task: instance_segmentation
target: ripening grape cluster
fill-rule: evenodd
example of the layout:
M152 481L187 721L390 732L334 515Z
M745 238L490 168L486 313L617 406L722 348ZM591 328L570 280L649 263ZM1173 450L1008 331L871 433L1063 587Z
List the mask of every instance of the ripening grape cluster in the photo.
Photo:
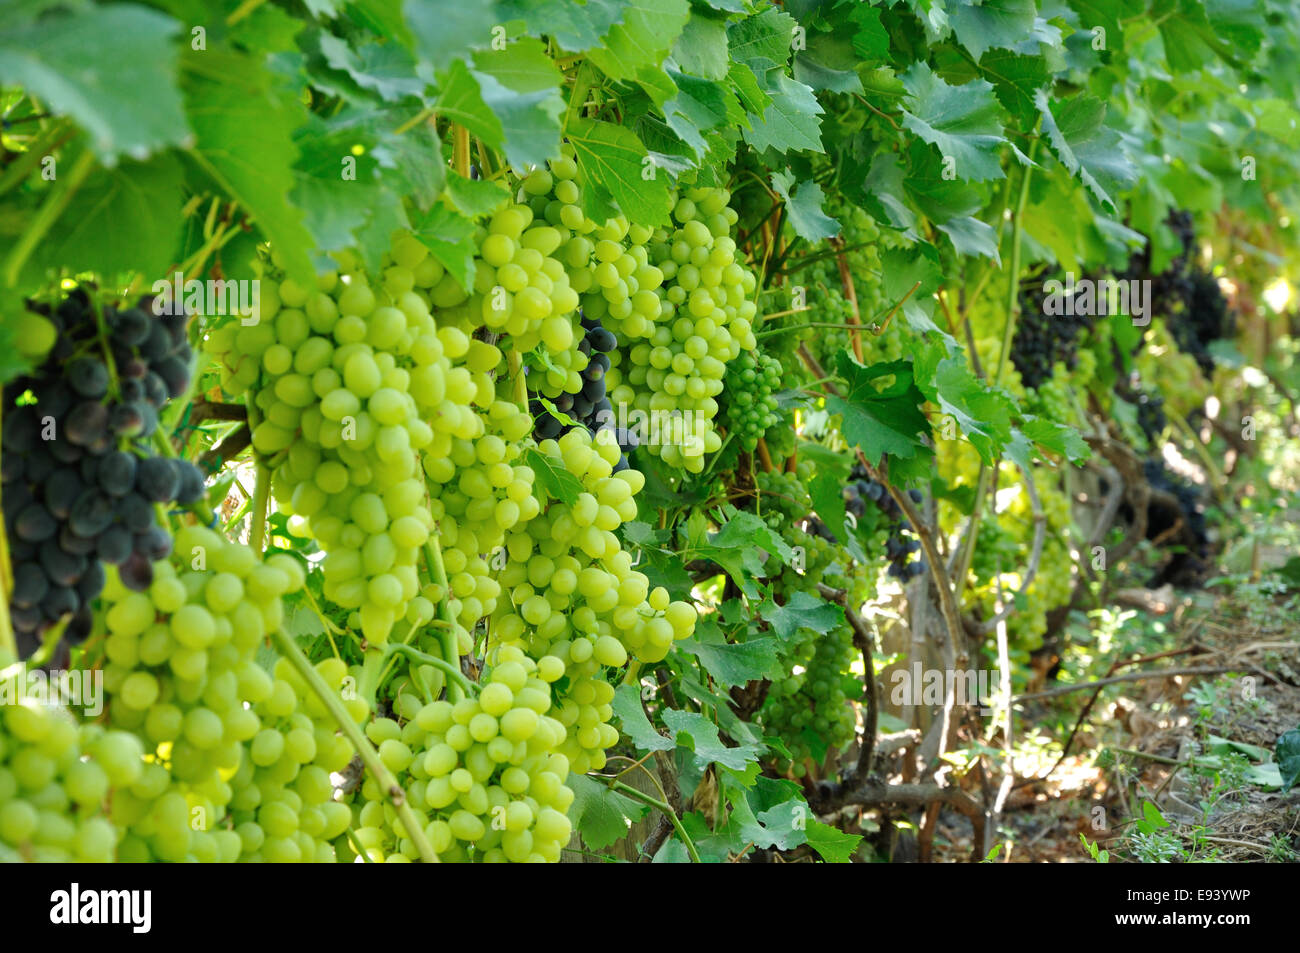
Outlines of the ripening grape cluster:
M869 506L886 525L888 534L885 543L885 556L889 562L888 575L905 583L927 571L925 558L913 559L921 547L897 502L889 494L883 485L871 479L859 463L854 465L846 491L846 509L861 521L867 517ZM922 496L919 490L913 489L907 492L913 503L921 503Z
M399 234L377 287L351 255L339 255L341 271L324 273L310 289L287 278L275 285L263 284L260 319L250 326L228 325L211 333L208 348L225 362L224 385L232 394L247 389L259 420L251 433L254 448L273 470L272 495L278 506L328 554L324 563L325 595L333 602L355 612L366 640L382 645L421 589L416 564L433 525L419 460L421 450L436 459L448 456L453 440L476 440L483 426L472 404L490 404L496 389L490 373L500 357L496 347L471 339L460 327L435 323L424 290L433 295L446 275L419 240Z
M508 536L508 563L498 578L510 598L501 600L490 627L491 644L516 647L532 658L554 657L562 663L567 686L555 696L551 713L568 731L560 749L578 774L604 766L606 751L618 738L611 724L613 688L603 676L605 669L619 669L631 658L653 663L664 659L673 642L691 636L696 622L695 608L687 602L672 602L664 588L651 589L646 576L632 568L632 556L624 551L614 531L637 515L634 495L644 484L644 476L634 468L613 473L621 451L608 433L592 438L584 429L573 429L556 441L544 441L537 450L579 479L583 489L572 505L554 499L540 515Z
M654 291L659 308L637 304L624 319L611 307L602 322L617 334L621 345L607 374L612 404L637 410L650 418L651 437L643 445L670 466L696 473L703 471L705 455L719 450L722 441L714 426L728 362L757 347L753 332L755 277L740 261L731 231L737 216L727 204L731 195L724 189L689 189L674 201L671 227L656 229L647 245L633 243L625 254L637 261L648 255L645 271L662 277Z
M351 757L351 747L320 722L325 712L283 661L270 674L255 658L267 634L283 624L282 597L303 588L305 571L295 557L275 554L262 561L252 550L195 525L178 531L174 559L154 564L154 580L146 592L129 591L112 573L104 592L106 634L101 656L111 727L133 734L147 758L139 777L113 794L110 817L123 833L117 856L124 861L239 860L254 856L277 861L333 859L328 842L346 827L350 814L339 805L326 806L333 795L328 773L342 769Z
M478 692L454 702L444 700L408 707L402 723L389 717L373 720L365 727L381 758L407 791L410 805L426 823L423 831L440 860L454 862L557 862L572 830L566 812L575 795L565 784L571 765L559 750L567 730L552 714L551 684L564 675L564 664L554 655L535 661L516 647L501 647ZM372 777L360 789L356 837L372 862L401 862L417 859L418 853L397 814Z
M786 643L782 652L782 677L774 678L758 718L767 733L779 737L792 756L788 763L783 759L777 764L798 778L807 775L807 759L813 758L813 744L829 750L841 749L853 741L857 717L849 699L860 695L862 682L848 673L857 653L854 646L852 630L846 623L822 632L802 628L795 639Z
M1052 377L1057 364L1063 364L1067 370L1073 369L1078 359L1078 347L1081 336L1086 336L1096 321L1095 314L1047 314L1045 281L1048 275L1044 274L1022 282L1019 294L1020 311L1010 353L1010 361L1019 373L1021 382L1027 389L1034 390Z
M92 723L79 723L67 710L53 705L25 702L0 707L0 862L106 862L114 860L118 831L104 814L104 803L110 791L135 782L142 769L140 746L133 736ZM0 657L0 670L14 660Z
M120 567L124 581L138 590L150 585L149 563L168 555L171 538L156 522L158 504L195 502L205 495L203 475L192 463L153 454L151 442L163 404L189 389L192 359L184 313L155 314L149 297L126 309L100 303L84 288L76 288L55 306L31 304L56 327L59 337L44 364L5 386L3 400L3 509L15 575L10 612L21 655L32 654L49 628L68 618L63 634L70 643L79 643L92 629L91 605L104 585L104 564Z
M775 426L781 420L775 395L782 382L782 364L774 358L759 352L744 351L733 361L728 364L724 381L726 398L724 419L729 433L734 434L744 449L753 452L768 428Z

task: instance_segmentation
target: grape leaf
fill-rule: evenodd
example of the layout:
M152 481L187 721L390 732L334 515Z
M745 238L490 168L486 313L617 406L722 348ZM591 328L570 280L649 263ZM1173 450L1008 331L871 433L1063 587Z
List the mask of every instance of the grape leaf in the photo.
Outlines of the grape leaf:
M1080 94L1063 101L1055 100L1049 102L1046 90L1038 90L1036 98L1049 146L1070 173L1078 176L1085 186L1105 205L1115 209L1115 202L1110 193L1134 184L1137 180L1137 169L1122 146L1120 134L1104 125L1107 104L1095 97Z
M759 606L759 615L768 622L771 628L783 642L794 637L800 629L806 629L823 635L844 624L844 610L840 606L803 591L794 593L781 607L769 600Z
M841 351L838 358L839 373L849 382L845 397L828 397L826 403L828 413L843 415L842 431L849 444L860 448L869 462L876 467L884 454L900 458L913 458L926 449L919 437L930 430L928 420L918 407L925 400L913 381L911 364L905 360L865 367L857 363L847 351ZM892 374L895 383L879 391L872 381Z
M669 184L647 160L648 154L645 147L631 130L612 123L581 118L570 120L566 134L573 147L584 185L592 185L612 198L629 220L655 226L665 221L669 212ZM647 170L654 172L648 180L643 173ZM598 221L610 217L593 215Z
M461 286L465 290L473 288L476 246L472 238L474 227L472 222L443 205L437 204L426 212L416 217L412 223L412 232L427 248Z
M881 258L886 300L892 303L903 301L901 312L911 329L918 332L940 331L932 319L935 303L933 295L943 281L937 249L926 243L919 243L912 249L890 249Z
M475 56L475 74L483 102L495 113L503 131L505 153L510 162L518 168L542 164L549 159L558 158L561 134L561 115L566 107L559 90L563 79L538 39L526 38L511 43L504 50L481 53Z
M991 84L981 78L958 86L951 86L933 72L925 62L916 62L901 78L911 98L910 109L903 109L903 125L923 140L938 148L942 156L953 159L955 175L965 180L985 181L1004 178L998 157L998 147L1006 141L1000 122L1001 113Z
M503 0L498 0L499 14L503 23L522 22L526 34L536 37L549 36L564 49L571 52L583 52L597 46L600 40L616 23L620 22L628 6L625 0Z
M786 203L787 217L796 234L812 242L835 237L840 231L840 223L823 212L824 195L820 186L811 180L801 182L795 187L795 176L785 171L772 173L771 180L774 189ZM791 195L791 187L795 188L795 194Z
M440 73L456 62L462 61L474 51L488 48L494 40L494 30L500 28L502 18L494 0L474 0L470 2L443 2L439 0L404 0L403 8L407 23L415 39L418 52Z
M974 374L964 353L958 348L940 340L932 346L918 349L915 353L915 366L920 392L940 408L941 412L952 417L985 463L991 464L1000 456L1001 450L1011 438L1011 422L1014 405L1005 392L993 389Z
M524 451L524 464L533 470L542 489L552 497L571 507L583 491L581 481L563 466L562 461L531 448Z
M756 761L763 747L759 744L742 743L734 747L727 747L720 739L717 726L701 713L668 709L663 712L663 720L673 733L678 746L687 748L694 753L696 765L701 768L714 762L737 771L743 771L747 765Z
M761 76L770 70L785 66L791 54L793 30L797 24L793 17L775 7L767 7L757 14L731 23L727 30L731 58L734 64L747 66L754 74Z
M858 27L852 38L853 47L858 56L865 60L888 60L890 45L888 33L881 21L881 16L879 8L864 3L855 5L848 17Z
M764 90L771 101L764 111L761 120L742 132L745 141L758 151L770 148L783 152L802 150L822 152L819 115L824 112L812 90L780 70L772 70L768 75L768 84Z
M1020 428L1026 437L1077 464L1085 462L1091 455L1091 449L1077 430L1069 425L1030 416L1022 420Z
M1034 0L984 0L978 3L960 2L949 9L949 17L952 29L959 42L968 49L978 61L989 48L1009 49L1014 47L1033 28L1037 12Z
M610 703L614 713L618 717L621 728L621 734L629 738L640 751L653 751L670 750L677 746L675 741L658 733L650 722L645 713L637 687L631 684L623 684L616 690L614 699Z
M935 226L948 237L958 255L973 257L980 256L989 258L1000 265L996 233L991 226L979 219L972 216L961 216Z
M1283 794L1287 793L1300 777L1300 728L1283 733L1277 740L1275 757L1281 776L1281 789Z
M139 5L124 3L48 13L26 23L7 22L0 36L0 85L16 85L49 105L52 111L70 116L88 133L94 148L104 165L112 165L124 154L140 161L164 147L187 144L192 139L177 86L177 49L173 42L180 25L170 17Z
M726 86L670 69L667 73L677 87L677 94L664 103L662 109L668 128L691 148L698 160L707 150L708 146L702 134L727 122L744 122L744 116L734 95Z
M181 210L185 197L181 165L173 155L158 155L146 163L125 160L114 168L97 168L78 190L74 214L65 213L58 219L37 248L33 257L47 268L67 267L73 271L97 271L109 276L134 271L151 279L162 276L167 266L174 261L180 237Z
M828 863L849 863L862 840L862 835L847 833L815 819L809 819L806 824L806 843L811 847Z
M699 555L722 566L747 596L757 598L758 593L754 580L766 576L766 570L760 549L787 562L792 558L793 552L788 544L760 518L752 513L737 511L732 513L721 529L706 540L695 544Z
M672 50L672 56L682 71L711 80L720 81L725 79L729 66L727 26L723 17L694 8Z
M601 782L582 775L571 774L566 782L574 794L570 817L586 845L593 850L602 850L626 836L632 823L641 819L649 809L647 805L619 793Z
M612 26L604 38L602 46L590 50L588 58L607 75L614 80L635 80L641 70L648 67L657 67L680 35L689 16L689 0L628 0L620 21Z
M498 209L510 195L499 182L488 180L474 180L460 175L453 170L449 170L447 174L446 189L448 198L456 208L466 216L473 217L490 214Z
M417 75L416 61L404 47L393 43L367 44L355 50L350 45L331 34L322 32L319 39L321 52L330 67L347 73L360 88L372 91L386 101L395 102L408 98L422 99L429 84L428 79Z
M1023 128L1031 129L1038 118L1038 108L1035 98L1036 91L1048 83L1049 72L1045 58L1038 56L1028 56L1006 50L999 49L987 51L979 60L979 70L982 75L993 82L996 95L1008 112L1018 120Z
M303 222L302 212L287 199L294 187L293 167L299 155L289 133L306 119L304 107L291 93L273 88L273 77L256 61L237 53L210 50L187 55L184 88L187 112L198 141L188 155L252 216L261 233L276 246L291 277L306 282L315 276L308 254L313 241Z
M745 685L750 681L774 676L780 669L780 655L777 640L770 638L754 638L741 643L706 643L694 638L677 643L677 648L695 655L705 669L715 681L726 687Z

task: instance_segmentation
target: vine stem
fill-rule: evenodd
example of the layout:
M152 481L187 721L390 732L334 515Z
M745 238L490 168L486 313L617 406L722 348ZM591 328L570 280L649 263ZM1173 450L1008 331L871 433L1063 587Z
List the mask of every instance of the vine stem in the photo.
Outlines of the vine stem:
M259 460L256 465L256 481L254 491L249 539L249 546L260 556L264 552L271 478L270 470Z
M456 124L453 128L453 162L455 170L463 177L468 178L470 174L470 139L468 129L462 125Z
M450 591L439 541L436 535L431 534L425 544L425 553L429 572L433 582L441 588L442 595L437 608L439 618L446 624L438 633L440 649L445 661L459 674L459 648L455 626L448 603ZM448 693L454 702L465 696L459 682L454 681L448 685Z
M18 159L8 166L0 177L0 196L21 183L36 165L75 134L75 127L65 119L52 124L29 143L27 148Z
M675 812L667 802L655 798L650 795L615 779L610 786L614 790L657 809L668 819L683 842L689 856L694 863L702 863L695 845Z
M12 248L4 263L4 276L6 284L11 287L17 284L19 274L32 252L63 212L76 192L95 166L94 154L88 150L79 155L66 177L61 178L48 194L27 228Z
M401 786L339 700L291 637L283 629L277 627L270 635L282 655L307 683L342 730L397 812L408 837L413 841L423 862L438 863L439 859L410 805Z
M0 653L17 660L17 647L9 613L9 604L12 585L12 572L7 537L7 533L0 532ZM0 424L3 423L4 402L0 401Z
M995 388L1002 379L1019 317L1018 296L1024 210L1027 203L1032 167L1028 166L1023 171L1020 186L1020 190L1013 216L1008 278L1006 317L996 365L993 369L991 382ZM957 588L956 594L959 599L962 595L973 556L984 503L990 488L990 468L981 462L971 514L952 574ZM1036 139L1030 146L1028 156L1032 162L1037 143Z
M843 244L842 240L832 239L832 247L838 247L836 259L839 274L843 290L850 306L851 343L854 354L859 363L863 363L864 359L861 337L861 316L854 281L850 271L846 253L842 249Z
M473 694L476 686L453 664L443 659L421 651L410 645L403 642L390 642L385 646L384 651L385 656L404 655L422 664L427 664L440 670L459 686L466 695Z

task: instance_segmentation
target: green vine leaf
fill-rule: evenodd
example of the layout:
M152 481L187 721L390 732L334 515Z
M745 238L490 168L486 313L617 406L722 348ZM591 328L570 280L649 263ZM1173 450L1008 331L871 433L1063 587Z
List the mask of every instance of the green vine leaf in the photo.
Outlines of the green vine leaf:
M903 125L925 141L936 147L945 159L950 161L953 173L960 179L979 182L1004 178L998 155L999 147L1006 142L1000 120L1001 112L991 84L980 78L959 86L951 86L933 72L925 62L916 62L901 78L911 98L911 108L903 110Z
M840 233L840 223L823 212L824 196L821 187L811 180L796 183L793 175L788 172L782 171L771 174L772 187L785 202L788 219L796 234L810 241L815 242L834 237Z
M141 161L160 149L188 144L192 138L177 86L177 48L174 42L181 26L169 16L137 4L121 4L51 11L26 22L9 22L0 37L0 85L20 86L59 113L68 115L86 131L103 164L112 166L122 154ZM10 11L5 17L17 17L20 12Z
M839 372L848 382L848 393L843 397L828 397L825 404L829 413L842 415L844 436L850 445L858 447L873 466L878 466L884 454L907 459L929 451L920 439L920 434L929 432L929 422L919 408L924 399L913 380L911 362L899 361L863 367L846 351L841 351L838 361ZM872 382L891 376L895 382L881 390Z
M551 497L559 500L569 506L573 505L584 490L579 479L566 469L558 458L549 456L536 449L528 448L523 455L523 463L534 471L539 485Z

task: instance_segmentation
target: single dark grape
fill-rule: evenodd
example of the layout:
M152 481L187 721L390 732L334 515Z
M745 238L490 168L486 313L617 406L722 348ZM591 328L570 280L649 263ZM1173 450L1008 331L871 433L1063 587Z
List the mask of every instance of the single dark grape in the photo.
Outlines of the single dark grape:
M137 466L136 475L136 490L149 501L161 503L175 500L180 484L180 470L170 458L153 457L141 460Z
M82 493L74 503L68 521L69 528L78 536L89 538L97 537L101 533L114 521L114 504L111 498L98 489L88 489Z
M26 607L35 605L43 599L49 588L49 582L44 572L39 565L32 563L25 563L14 566L14 584L12 599L14 605Z
M83 448L73 443L63 433L56 438L46 442L50 455L58 462L64 464L73 464L79 462L84 454Z
M24 481L7 486L2 499L4 513L6 520L11 521L27 506L35 499L28 485Z
M57 620L68 614L76 611L80 606L80 600L75 588L67 586L52 587L41 603L41 609L47 619Z
M113 329L116 340L125 346L132 347L138 346L146 340L151 330L152 321L149 315L136 306L116 313L110 321L110 325Z
M146 401L156 409L161 408L170 396L168 385L161 376L151 370L142 379L146 394Z
M83 604L87 605L94 601L102 591L106 580L106 574L102 563L92 560L88 565L85 572L76 584L77 590Z
M56 419L67 413L77 400L71 389L63 381L52 381L45 384L37 394L38 403L36 410L38 418L51 417Z
M143 433L145 424L144 409L148 405L139 401L133 401L115 405L110 412L109 421L109 428L115 435L131 437L138 436Z
M81 357L68 364L65 373L68 381L74 391L81 397L98 400L106 394L109 381L108 371L103 362L93 357Z
M134 548L134 536L123 524L113 524L106 529L98 536L96 553L99 559L110 565L119 565L128 558Z
M38 442L41 430L40 415L34 406L23 406L9 412L4 418L2 445L4 451L19 453L29 452Z
M593 349L599 352L606 353L613 351L617 345L615 335L610 331L602 327L597 327L588 334L587 339L591 341L591 345Z
M191 373L189 363L174 354L163 359L154 365L153 370L163 381L167 389L169 397L174 398L181 396L190 385Z
M51 455L48 448L42 442L25 458L23 471L25 481L34 486L43 485L53 473L63 468Z
M0 456L0 482L6 483L15 482L23 478L25 458L14 453L6 453Z
M118 501L117 511L123 525L133 533L141 533L154 524L155 516L152 504L136 493L129 493Z
M65 523L59 532L58 543L67 553L79 555L90 555L94 553L97 545L95 537L84 537L77 534Z
M123 379L120 384L120 397L123 402L132 402L145 400L146 392L143 382L139 379Z
M147 338L140 344L139 349L143 357L151 363L158 361L167 355L173 348L173 342L170 335L161 322L154 322L151 326Z
M164 559L171 554L172 540L170 535L162 528L155 525L134 537L134 547L136 554L142 555L152 562Z
M38 604L30 607L11 606L11 620L16 632L23 631L33 632L44 619L43 611Z
M176 497L176 501L182 504L189 504L197 502L203 499L206 493L206 487L202 471L195 465L187 461L178 461L181 476L180 485Z
M120 497L130 492L135 483L137 464L135 455L122 451L113 451L100 458L96 479L100 488L111 496Z
M131 555L118 570L120 580L125 587L134 591L146 591L152 584L154 575L152 563L146 558L137 552Z
M62 546L63 540L48 540L41 545L39 556L40 565L51 582L60 585L73 585L85 572L88 562L84 555L68 551Z
M67 439L73 443L83 447L90 445L99 437L107 433L110 411L104 404L96 400L83 402L74 407L65 420L63 429Z
M58 524L54 517L49 513L44 504L33 502L24 507L18 514L14 522L14 531L19 538L32 542L41 542L53 538L58 530Z
M90 607L83 604L73 615L63 631L63 641L73 645L79 645L89 636L93 627L93 613Z
M548 414L539 419L536 429L537 436L541 439L551 439L559 436L562 426L559 419Z
M142 381L149 372L148 362L142 358L134 355L127 355L118 361L117 367L119 378L123 380Z

